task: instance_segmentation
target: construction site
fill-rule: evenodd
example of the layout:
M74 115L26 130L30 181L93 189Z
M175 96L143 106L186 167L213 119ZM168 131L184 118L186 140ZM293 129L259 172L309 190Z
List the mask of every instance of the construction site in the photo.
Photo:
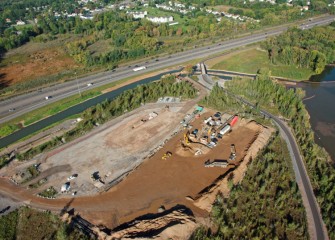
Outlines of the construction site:
M31 205L39 206L44 209L62 209L66 206L73 208L85 219L95 225L102 225L112 229L146 214L160 212L181 205L191 210L195 217L207 218L217 193L228 194L227 178L229 174L234 173L234 183L241 180L249 162L267 142L271 134L270 130L254 122L237 115L219 112L195 104L206 93L201 90L198 99L181 102L166 100L148 104L95 128L92 132L78 139L24 163L15 161L8 166L0 170L1 175L11 179L15 186L1 179L2 189L7 189L24 202L29 201Z

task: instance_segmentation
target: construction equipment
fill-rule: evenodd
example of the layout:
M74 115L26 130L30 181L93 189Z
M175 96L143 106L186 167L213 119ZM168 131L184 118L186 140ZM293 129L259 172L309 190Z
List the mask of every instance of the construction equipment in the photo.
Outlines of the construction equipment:
M172 154L170 151L167 151L162 157L163 160L165 160L173 155Z
M210 162L209 158L204 164L205 167L219 167L224 168L228 167L229 164L228 164L227 160L218 160L216 159L212 162Z
M232 161L236 159L236 152L235 145L233 144L231 144L231 153L229 159L230 160Z
M185 133L184 136L184 143L188 145L190 144L188 137L188 133Z

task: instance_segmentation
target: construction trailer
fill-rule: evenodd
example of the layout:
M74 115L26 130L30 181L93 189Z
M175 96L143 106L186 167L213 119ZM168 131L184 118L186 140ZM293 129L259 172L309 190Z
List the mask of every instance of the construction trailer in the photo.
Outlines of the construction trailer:
M226 160L215 160L212 162L209 161L211 160L207 160L204 164L205 167L217 167L226 168L228 165L228 161Z
M196 109L198 112L202 112L204 108L201 106L197 106Z
M238 120L238 116L236 115L235 115L230 122L230 126L234 126Z
M213 117L210 117L205 120L204 121L205 125L206 124L213 119L211 118Z
M231 127L228 123L226 126L221 129L219 133L223 136L225 134L231 130Z

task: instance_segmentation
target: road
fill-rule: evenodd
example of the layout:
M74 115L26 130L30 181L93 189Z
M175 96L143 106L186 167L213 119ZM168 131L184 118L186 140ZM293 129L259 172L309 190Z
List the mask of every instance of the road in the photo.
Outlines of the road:
M136 66L127 66L118 68L113 71L104 72L70 81L29 93L11 98L0 103L0 123L3 123L19 116L23 114L39 108L48 104L79 93L81 91L100 86L123 79L163 68L180 64L193 59L202 58L224 51L231 49L262 41L268 37L280 34L288 28L282 26L273 29L266 32L249 35L241 38L229 40L204 47L196 47L193 49L157 59L145 62L139 62L135 64L141 66L145 66L148 68L137 73L131 70ZM324 25L328 24L334 20L334 16L325 16L327 17L315 18L310 21L306 21L305 24L298 26L303 29L307 29L319 25ZM45 96L52 96L51 99L45 100ZM88 88L87 83L93 83L93 85ZM10 113L10 109L16 109Z
M302 158L299 149L298 145L289 127L284 121L268 112L264 110L259 111L266 117L272 119L275 124L277 125L280 130L282 136L286 142L290 153L297 184L298 184L302 197L304 206L306 210L309 232L311 239L316 239L320 240L329 239L328 236L327 231L323 222L319 207L314 194L307 172ZM254 108L256 107L250 102L240 97L233 94L226 90L227 93L248 105Z

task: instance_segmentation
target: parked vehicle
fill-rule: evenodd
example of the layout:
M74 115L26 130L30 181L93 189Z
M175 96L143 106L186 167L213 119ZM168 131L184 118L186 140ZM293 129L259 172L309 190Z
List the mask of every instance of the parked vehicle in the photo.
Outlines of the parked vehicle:
M78 174L74 174L72 175L66 179L69 181L72 180L78 177Z

